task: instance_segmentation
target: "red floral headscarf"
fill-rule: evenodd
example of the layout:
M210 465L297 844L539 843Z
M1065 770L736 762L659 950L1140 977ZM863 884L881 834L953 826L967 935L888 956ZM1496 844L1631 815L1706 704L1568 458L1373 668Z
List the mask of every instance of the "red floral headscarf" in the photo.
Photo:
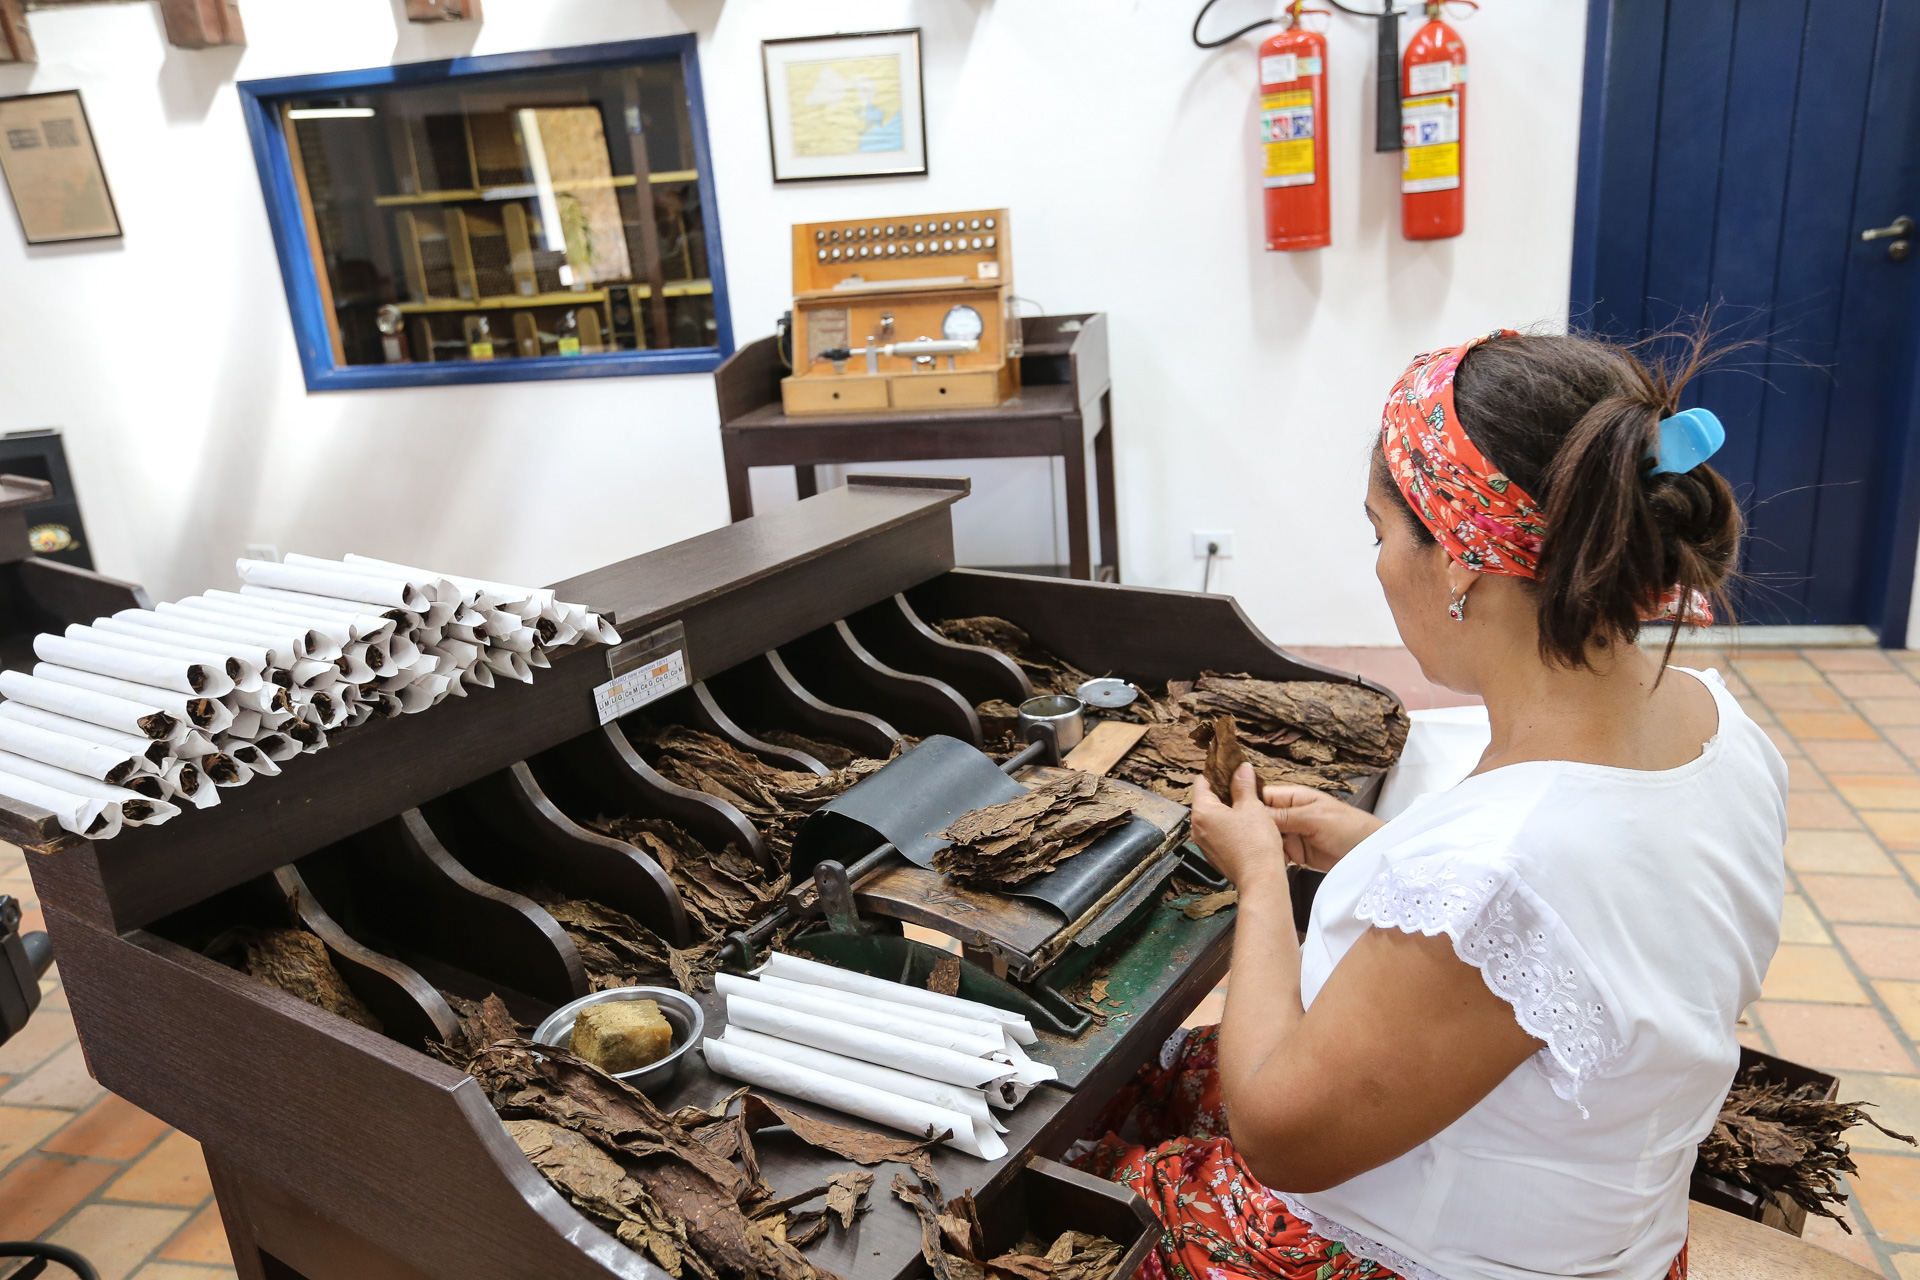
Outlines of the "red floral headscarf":
M1392 391L1383 410L1381 444L1389 473L1410 507L1452 559L1481 573L1535 579L1546 532L1543 507L1529 494L1493 466L1469 438L1456 413L1453 386L1455 375L1466 354L1482 343L1519 334L1509 328L1475 336L1457 347L1417 355ZM1684 593L1675 585L1642 613L1646 620L1672 619ZM1712 612L1704 596L1695 591L1686 594L1685 622L1710 625Z

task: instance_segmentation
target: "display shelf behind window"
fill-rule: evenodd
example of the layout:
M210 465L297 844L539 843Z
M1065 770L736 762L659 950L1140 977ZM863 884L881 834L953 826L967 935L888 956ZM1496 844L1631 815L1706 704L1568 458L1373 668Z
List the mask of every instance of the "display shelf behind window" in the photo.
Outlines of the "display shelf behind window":
M732 350L692 36L408 66L242 84L310 389L709 370Z

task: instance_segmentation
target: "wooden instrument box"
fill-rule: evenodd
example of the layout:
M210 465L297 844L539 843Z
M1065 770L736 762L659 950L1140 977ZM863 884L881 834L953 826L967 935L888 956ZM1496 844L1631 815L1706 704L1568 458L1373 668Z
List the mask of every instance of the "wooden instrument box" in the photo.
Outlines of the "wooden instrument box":
M783 406L788 414L996 406L1019 388L1020 326L1014 308L1010 229L1005 208L794 225L794 288L793 373L782 382ZM978 350L948 354L842 354L873 346L903 346L920 339L943 340L957 332L978 337Z

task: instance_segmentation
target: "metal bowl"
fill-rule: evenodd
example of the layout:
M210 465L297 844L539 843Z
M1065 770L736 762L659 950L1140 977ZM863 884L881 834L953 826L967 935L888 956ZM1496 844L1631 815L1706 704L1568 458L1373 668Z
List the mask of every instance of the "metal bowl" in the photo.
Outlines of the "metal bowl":
M1064 755L1080 743L1085 733L1085 701L1072 695L1049 694L1032 697L1020 704L1017 724L1021 737L1025 739L1029 725L1049 724L1054 731L1059 751Z
M626 987L602 991L572 1001L558 1008L538 1025L533 1038L538 1043L570 1051L570 1037L579 1012L589 1006L614 1001L650 999L655 1002L673 1030L673 1047L665 1057L647 1066L613 1076L645 1092L651 1092L667 1085L675 1078L689 1049L704 1037L704 1014L698 1002L677 990L653 987Z

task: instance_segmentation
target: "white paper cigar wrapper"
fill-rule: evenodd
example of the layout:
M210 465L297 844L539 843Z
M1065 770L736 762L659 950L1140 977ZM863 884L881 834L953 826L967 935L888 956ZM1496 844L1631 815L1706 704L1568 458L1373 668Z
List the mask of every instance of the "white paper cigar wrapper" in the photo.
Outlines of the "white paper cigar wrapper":
M249 643L290 647L293 656L329 662L339 654L339 647L319 632L296 621L281 622L230 615L202 607L202 602L159 604L155 611L163 623L235 636Z
M997 1049L1010 1031L1003 1023L903 1005L852 992L801 983L762 971L758 980L767 988L831 1001L929 1025L967 1032L990 1043ZM773 999L771 994L763 998Z
M784 953L774 952L758 972L809 985L829 987L899 1004L976 1019L1000 1022L1011 1028L1014 1038L1021 1044L1037 1043L1037 1035L1024 1015L992 1006L838 968Z
M776 1037L948 1083L982 1090L1011 1078L1013 1070L1008 1064L944 1048L731 994L727 998L727 1023Z
M143 757L153 772L158 772L171 754L167 741L149 739L55 713L23 702L9 700L0 703L0 719L16 721Z
M66 639L151 655L165 656L216 668L230 676L234 690L258 690L263 684L262 664L222 651L218 644L203 641L198 647L187 647L183 638L159 633L136 635L73 623L65 630Z
M701 1045L709 1067L716 1073L867 1120L922 1138L950 1133L944 1144L980 1158L995 1159L1006 1154L1005 1143L991 1133L998 1155L989 1155L978 1140L973 1122L963 1114L847 1080L710 1038Z
M80 795L27 778L0 771L0 794L53 813L64 830L94 839L110 839L119 832L123 823L120 806L107 799Z
M208 604L237 615L295 621L325 634L337 643L365 640L383 640L393 634L396 623L372 608L360 609L350 602L340 602L344 607L336 609L221 591L209 591L201 597Z
M320 627L305 619L235 610L223 607L202 597L190 597L160 606L157 611L164 617L188 617L207 624L277 635L283 632L298 639L300 648L311 655L336 650L351 639L343 630L337 633L327 628Z
M162 785L169 791L169 796L175 803L201 809L212 807L219 803L218 787L199 772L197 765L190 760L176 759L160 774Z
M134 753L78 738L9 718L0 720L0 749L100 781L115 777L121 780L136 774L152 774L155 770L143 751Z
M140 721L159 717L169 728L161 737L176 738L191 727L188 721L150 703L140 703L13 671L0 671L0 691L6 698L137 736L150 738L154 736Z
M937 1047L981 1057L1000 1051L1003 1042L996 1026L993 1032L961 1030L916 1019L908 1009L895 1014L832 998L834 993L797 987L768 988L751 979L724 973L714 975L715 990L724 995L736 995Z
M181 811L165 799L154 799L123 787L90 778L5 751L0 751L0 772L39 783L74 795L103 800L121 807L123 820L131 825L160 825ZM134 816L144 811L145 817Z
M232 723L232 711L222 702L199 695L192 695L44 662L36 663L32 674L37 678L65 684L105 695L159 707L193 727L217 734ZM188 707L193 703L202 703L207 722L202 723Z
M259 586L399 607L416 612L424 611L432 602L424 586L398 577L341 568L240 559L236 563L236 569L243 584Z
M203 643L236 644L264 650L272 667L286 669L297 659L306 656L290 631L286 633L257 631L246 627L234 627L205 615L183 612L161 614L135 609L115 614L111 620L122 625L192 637ZM106 627L105 621L97 620L94 625Z
M784 1040L736 1026L726 1027L720 1039L762 1054L961 1113L973 1121L977 1132L1006 1132L980 1091L956 1086Z
M281 665L271 647L250 644L232 639L185 632L159 625L160 619L148 610L127 611L146 621L131 621L118 617L97 617L88 629L98 643L100 633L113 634L148 645L158 645L167 650L211 651L230 655L259 670L263 678Z
M34 636L34 652L42 661L70 668L98 673L142 685L150 685L193 696L219 697L233 690L234 685L223 664L190 662L159 655L135 652L43 633Z

